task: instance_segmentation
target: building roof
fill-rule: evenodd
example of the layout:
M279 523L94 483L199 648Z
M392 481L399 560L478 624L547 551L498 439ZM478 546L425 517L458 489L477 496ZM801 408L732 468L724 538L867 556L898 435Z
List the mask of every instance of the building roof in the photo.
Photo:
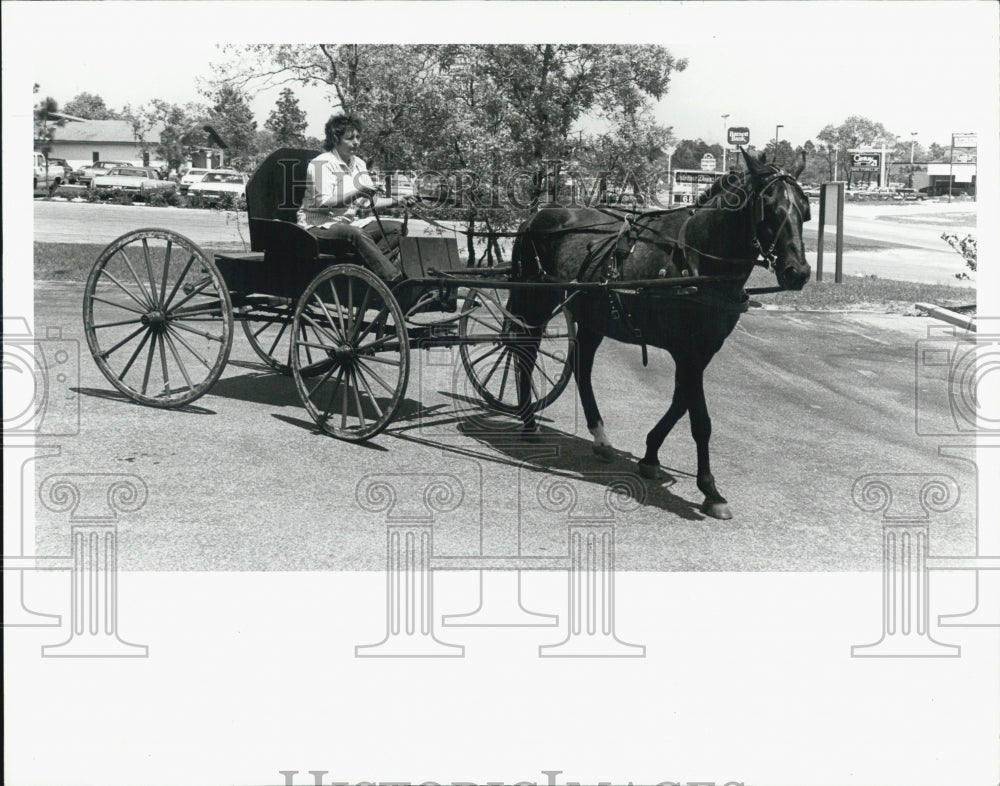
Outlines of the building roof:
M55 137L62 142L93 142L116 143L133 143L137 142L131 122L124 120L85 120L87 121L70 123L58 129ZM158 124L147 132L147 141L158 140L163 129L162 125Z

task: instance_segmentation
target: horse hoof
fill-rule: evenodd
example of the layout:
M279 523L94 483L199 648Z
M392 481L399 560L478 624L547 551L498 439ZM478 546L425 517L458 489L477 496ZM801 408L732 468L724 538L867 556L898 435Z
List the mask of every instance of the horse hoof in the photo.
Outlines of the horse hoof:
M727 520L732 518L732 513L727 503L723 502L713 502L705 501L701 507L701 511L710 517L722 520Z
M612 462L614 459L614 453L613 448L609 445L602 445L592 444L592 450L593 452L601 462L608 463Z
M653 479L656 477L660 464L651 464L640 460L637 464L640 476L647 479Z

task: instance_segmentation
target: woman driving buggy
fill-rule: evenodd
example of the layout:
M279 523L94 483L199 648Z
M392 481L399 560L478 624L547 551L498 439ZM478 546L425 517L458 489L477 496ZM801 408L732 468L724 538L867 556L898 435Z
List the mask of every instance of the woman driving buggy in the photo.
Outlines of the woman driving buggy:
M375 210L412 203L415 199L410 196L399 199L385 197L375 198L379 190L372 181L365 162L356 152L361 142L362 123L357 117L341 112L331 116L325 125L325 152L310 161L307 170L305 192L296 222L317 238L320 252L338 253L347 247L355 252L364 266L392 286L404 278L401 268L390 260L399 243L404 223L397 220L358 219L358 209L373 206Z

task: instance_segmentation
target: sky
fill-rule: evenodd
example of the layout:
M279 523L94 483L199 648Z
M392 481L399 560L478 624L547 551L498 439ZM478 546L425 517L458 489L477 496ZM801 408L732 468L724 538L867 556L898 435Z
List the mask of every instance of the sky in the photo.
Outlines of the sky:
M980 130L988 105L978 100L998 70L997 5L985 2L809 3L759 2L731 3L463 3L361 4L309 3L299 15L265 2L184 3L182 13L168 13L160 3L124 4L111 2L59 4L62 29L102 31L119 43L105 48L96 39L89 47L32 48L30 79L63 104L83 91L100 94L110 107L145 103L154 97L173 102L204 101L198 86L212 74L211 64L225 58L221 43L341 40L340 27L356 31L349 40L378 42L475 41L521 42L530 33L535 41L639 42L665 45L676 57L688 59L687 70L673 74L670 92L654 107L658 121L673 127L676 137L722 141L725 125L750 127L752 144L763 145L782 124L781 137L797 144L813 138L826 124L838 124L852 114L881 122L902 139L947 144L951 133ZM331 109L329 94L320 87L294 87L309 120L308 132L319 137ZM154 41L142 57L123 59L105 54L122 44L125 29L147 30ZM255 97L253 107L261 125L276 101L277 89Z

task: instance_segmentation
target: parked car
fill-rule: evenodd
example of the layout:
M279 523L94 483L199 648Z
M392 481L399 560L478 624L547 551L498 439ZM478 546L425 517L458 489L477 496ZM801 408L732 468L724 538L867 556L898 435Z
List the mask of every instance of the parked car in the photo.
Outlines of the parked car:
M245 199L245 187L248 179L247 175L231 170L219 170L207 171L200 181L189 185L188 195L198 194L207 201L211 202L220 200L226 195L232 195L237 199Z
M191 185L200 181L210 170L206 168L191 168L182 174L179 182L179 186L182 193L186 193Z
M73 174L73 169L65 159L49 157L48 162L49 160L50 169L54 164L62 167L64 171L63 183L71 183L75 182L75 178Z
M88 187L92 186L94 178L97 176L106 174L111 170L118 167L131 167L135 165L130 162L120 161L97 161L90 165L84 167L77 171L75 178L78 183Z
M33 152L33 190L46 189L51 191L65 181L65 171L63 167L52 160L47 161L45 155L39 152Z
M93 180L93 186L96 190L104 192L117 191L138 194L155 191L172 191L177 187L175 183L161 179L157 170L153 168L141 167L117 167L104 174L95 176Z
M901 187L896 190L897 197L905 201L910 201L925 200L927 197L926 193L923 193L912 188L905 187Z

